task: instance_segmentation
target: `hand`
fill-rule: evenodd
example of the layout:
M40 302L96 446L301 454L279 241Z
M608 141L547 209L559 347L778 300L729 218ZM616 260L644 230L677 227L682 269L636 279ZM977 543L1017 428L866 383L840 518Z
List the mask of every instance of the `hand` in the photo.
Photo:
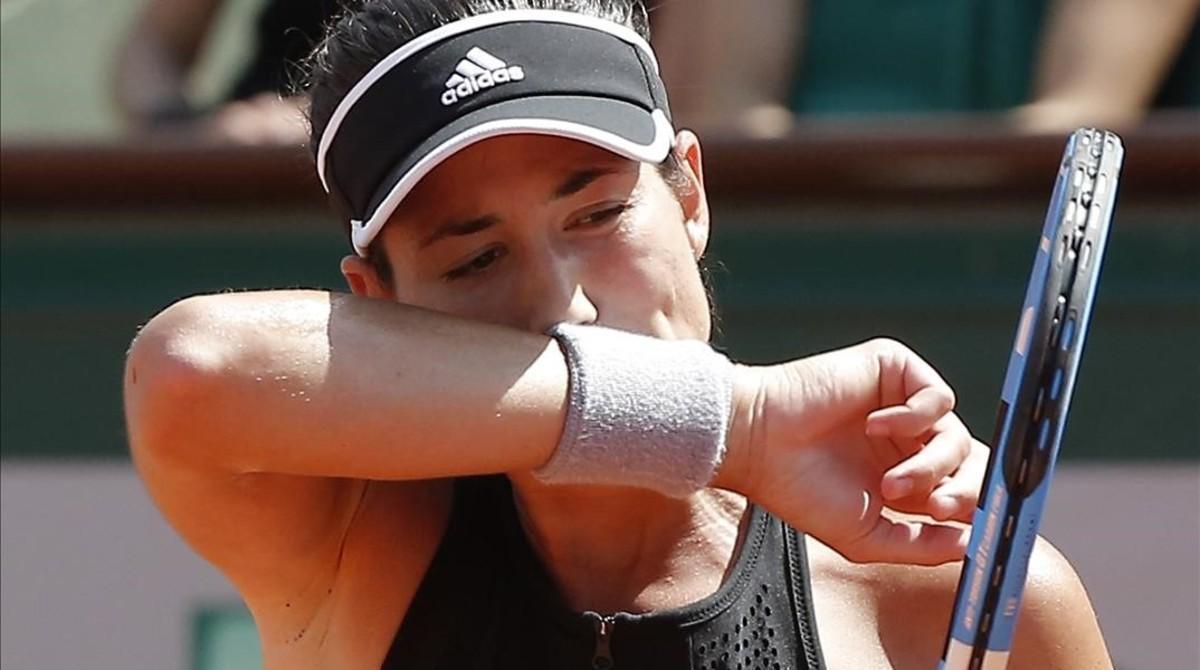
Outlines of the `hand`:
M964 460L952 474L942 478L930 492L919 491L907 497L887 499L886 507L897 511L931 517L935 520L968 523L972 522L990 454L990 447L972 437L969 453Z
M228 103L200 122L202 133L216 140L245 145L303 145L307 140L307 130L303 109L304 100L299 97L282 98L275 93L263 93L248 99Z
M1065 134L1081 126L1089 126L1119 130L1133 126L1140 122L1145 114L1145 110L1137 106L1127 106L1103 97L1096 99L1094 95L1073 94L1048 97L1014 108L1008 114L1009 123L1019 131L1032 134Z
M974 440L954 412L955 395L934 369L903 345L886 339L774 366L739 368L727 459L717 483L740 491L795 527L811 534L852 561L936 564L962 559L970 529L918 520L897 520L884 513L885 508L947 520L970 521L987 460L987 448Z

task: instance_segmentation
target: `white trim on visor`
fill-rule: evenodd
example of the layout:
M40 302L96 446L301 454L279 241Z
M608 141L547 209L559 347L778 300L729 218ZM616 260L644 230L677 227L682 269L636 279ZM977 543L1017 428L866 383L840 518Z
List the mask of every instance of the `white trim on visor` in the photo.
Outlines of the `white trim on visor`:
M326 192L330 191L326 177L326 154L342 122L353 106L375 83L399 63L418 52L438 42L456 35L486 27L517 22L557 23L588 28L607 33L639 48L647 54L657 73L658 64L651 46L632 29L611 21L560 10L501 10L459 20L417 36L381 60L358 81L338 104L328 122L319 141L316 162L319 178Z
M351 220L351 237L356 254L366 256L368 247L403 199L421 179L454 153L474 143L497 136L516 134L531 134L550 135L587 142L634 160L657 163L665 160L674 143L674 129L663 110L654 110L651 114L655 128L654 138L649 144L643 145L592 126L561 120L538 118L523 118L501 119L471 127L445 141L424 156L393 185L387 195L366 221Z

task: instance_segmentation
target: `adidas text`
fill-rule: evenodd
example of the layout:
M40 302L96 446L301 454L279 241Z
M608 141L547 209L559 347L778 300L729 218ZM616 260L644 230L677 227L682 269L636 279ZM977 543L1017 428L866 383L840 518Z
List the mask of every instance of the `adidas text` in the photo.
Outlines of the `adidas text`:
M509 66L484 72L475 76L463 78L457 85L447 89L442 95L441 99L443 106L449 106L480 91L500 84L523 80L525 76L522 66Z

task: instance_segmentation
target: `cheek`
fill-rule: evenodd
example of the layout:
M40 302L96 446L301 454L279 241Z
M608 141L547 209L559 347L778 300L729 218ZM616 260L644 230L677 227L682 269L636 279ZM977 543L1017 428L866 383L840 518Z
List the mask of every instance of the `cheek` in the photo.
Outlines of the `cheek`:
M658 213L657 222L621 234L614 244L606 245L602 258L593 258L590 267L597 269L596 277L606 299L601 310L604 320L611 325L649 331L662 337L707 339L709 332L709 304L699 271L679 216L668 211Z
M456 288L454 284L444 282L435 276L427 276L417 272L397 272L394 284L396 301L401 303L477 321L497 322L497 315L501 312L496 303L500 302L497 291L466 291ZM417 264L413 263L407 268L415 268Z
M506 286L507 282L503 278L490 284L483 289L471 291L455 290L448 286L426 284L419 289L400 295L400 302L443 313L471 320L518 328L523 328L523 315L518 313L517 307L519 302L513 291Z

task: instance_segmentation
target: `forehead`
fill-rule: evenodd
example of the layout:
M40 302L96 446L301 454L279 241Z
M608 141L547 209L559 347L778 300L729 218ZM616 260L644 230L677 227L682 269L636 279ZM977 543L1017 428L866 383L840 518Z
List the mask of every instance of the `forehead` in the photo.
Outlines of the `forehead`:
M423 178L405 199L397 214L435 207L443 210L449 202L482 199L491 194L511 194L541 191L553 191L565 177L582 170L599 170L631 175L638 174L640 163L585 142L558 137L528 134L519 134L486 139L466 147L444 161Z

